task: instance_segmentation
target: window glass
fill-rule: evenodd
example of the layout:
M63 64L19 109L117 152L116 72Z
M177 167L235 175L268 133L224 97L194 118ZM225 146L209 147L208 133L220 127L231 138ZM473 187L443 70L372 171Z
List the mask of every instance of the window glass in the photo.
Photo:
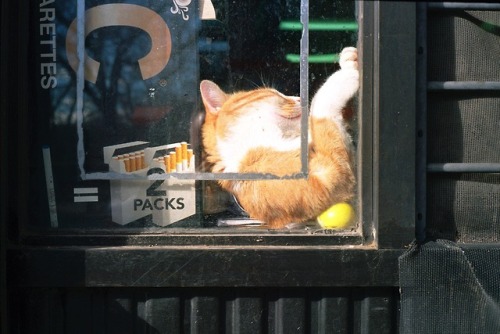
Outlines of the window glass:
M30 10L29 66L37 79L33 84L35 98L29 101L31 125L29 133L31 168L29 187L32 194L30 206L38 213L28 223L34 227L61 229L133 229L174 231L178 228L226 229L230 226L257 226L261 221L248 219L248 213L234 196L221 188L219 179L252 179L304 178L301 168L284 173L263 167L244 173L234 166L220 173L208 156L202 133L207 101L200 94L200 82L210 80L226 93L265 86L274 88L286 96L312 95L338 66L339 51L348 46L356 46L357 30L355 1L314 1L309 4L308 61L301 85L301 48L305 47L300 17L305 5L298 0L282 1L177 0L93 1L77 2L39 0ZM302 117L300 138L307 140L307 118ZM259 139L258 134L249 133L248 143ZM304 223L298 230L310 226Z

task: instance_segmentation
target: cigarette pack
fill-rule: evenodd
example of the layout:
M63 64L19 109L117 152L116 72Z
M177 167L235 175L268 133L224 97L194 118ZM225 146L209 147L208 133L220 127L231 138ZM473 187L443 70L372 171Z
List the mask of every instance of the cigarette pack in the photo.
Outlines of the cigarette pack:
M159 178L154 176L169 173L190 173L195 171L195 156L186 142L150 147L148 142L137 141L116 145L103 147L104 162L109 165L109 170L116 173L137 176L133 178L113 178L110 182L112 220L122 226L151 215L153 224L160 226L166 226L195 214L196 208L196 202L195 181L172 178Z

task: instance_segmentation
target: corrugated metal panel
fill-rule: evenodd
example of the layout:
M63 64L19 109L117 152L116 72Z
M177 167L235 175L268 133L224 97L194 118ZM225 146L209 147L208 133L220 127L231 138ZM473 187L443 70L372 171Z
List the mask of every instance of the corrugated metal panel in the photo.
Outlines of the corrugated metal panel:
M16 306L12 311L15 320L11 322L11 333L138 333L288 333L396 333L398 326L399 295L397 288L360 288L260 289L202 289L163 289L98 288L88 289L45 289L38 288L12 292L11 299Z

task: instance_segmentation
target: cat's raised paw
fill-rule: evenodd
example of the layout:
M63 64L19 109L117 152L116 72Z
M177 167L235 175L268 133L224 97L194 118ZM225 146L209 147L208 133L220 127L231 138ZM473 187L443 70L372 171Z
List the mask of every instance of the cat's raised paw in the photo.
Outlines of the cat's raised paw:
M340 54L339 61L340 67L343 69L358 69L358 58L357 49L354 47L345 47Z

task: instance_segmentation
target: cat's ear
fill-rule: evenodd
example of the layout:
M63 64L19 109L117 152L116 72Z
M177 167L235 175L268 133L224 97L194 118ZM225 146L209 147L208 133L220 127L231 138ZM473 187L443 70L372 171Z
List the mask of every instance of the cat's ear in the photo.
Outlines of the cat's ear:
M203 80L200 84L200 89L201 95L206 111L216 115L220 109L227 99L227 96L218 85L211 81L207 80Z

